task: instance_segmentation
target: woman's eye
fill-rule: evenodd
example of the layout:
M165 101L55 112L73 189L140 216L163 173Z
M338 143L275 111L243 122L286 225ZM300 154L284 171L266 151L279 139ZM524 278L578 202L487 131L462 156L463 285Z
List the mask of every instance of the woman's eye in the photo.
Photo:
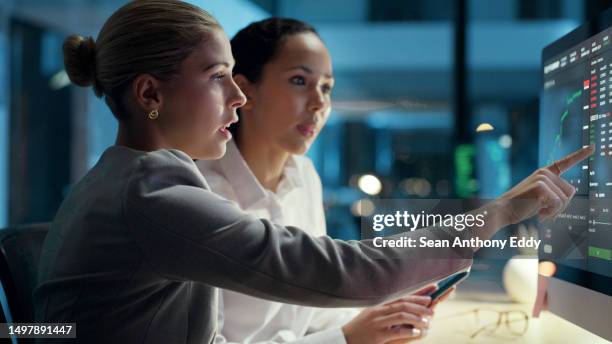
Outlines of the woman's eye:
M290 82L296 85L305 85L306 83L304 78L300 76L295 76L290 79Z
M323 85L322 87L322 91L324 94L328 94L331 93L332 89L333 88L329 85Z
M214 74L212 77L213 80L220 80L224 78L225 78L226 74L222 73L216 73L218 74Z

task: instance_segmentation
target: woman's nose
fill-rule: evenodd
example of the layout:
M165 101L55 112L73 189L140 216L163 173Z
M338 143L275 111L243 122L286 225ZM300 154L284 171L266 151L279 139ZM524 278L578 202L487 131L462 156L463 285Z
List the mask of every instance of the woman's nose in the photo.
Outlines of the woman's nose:
M325 103L324 95L319 91L313 91L313 94L308 105L308 108L310 112L315 112L319 111L324 108L326 101Z
M247 101L247 99L245 95L235 82L232 81L233 87L233 93L231 99L230 97L229 105L230 109L234 110L241 107L245 105Z

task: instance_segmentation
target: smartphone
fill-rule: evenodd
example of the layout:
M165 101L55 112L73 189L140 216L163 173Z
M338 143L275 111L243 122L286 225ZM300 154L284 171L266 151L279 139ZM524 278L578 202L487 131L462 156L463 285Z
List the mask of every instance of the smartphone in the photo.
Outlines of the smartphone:
M436 301L447 291L451 288L459 283L468 277L470 270L468 267L468 269L457 273L438 282L437 285L438 289L430 294L429 295L431 299L430 305ZM406 328L413 328L412 325L405 324L403 325L395 325L390 328L395 328L399 327Z
M459 283L468 277L470 270L469 269L462 271L455 274L437 283L438 289L430 294L429 295L431 298L431 302L433 303L439 299L443 294L451 288Z

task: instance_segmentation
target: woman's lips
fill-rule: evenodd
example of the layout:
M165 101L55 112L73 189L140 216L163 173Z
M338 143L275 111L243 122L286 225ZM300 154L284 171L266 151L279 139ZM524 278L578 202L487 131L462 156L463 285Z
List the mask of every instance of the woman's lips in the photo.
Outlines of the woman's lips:
M316 126L312 125L307 125L301 124L297 126L297 130L304 136L308 138L313 137L316 133Z
M219 132L228 140L230 140L232 138L232 134L231 133L227 127L223 127L219 129Z
M232 138L232 134L229 129L230 126L238 121L238 118L236 117L229 122L224 125L217 130L224 136L226 140L230 140Z

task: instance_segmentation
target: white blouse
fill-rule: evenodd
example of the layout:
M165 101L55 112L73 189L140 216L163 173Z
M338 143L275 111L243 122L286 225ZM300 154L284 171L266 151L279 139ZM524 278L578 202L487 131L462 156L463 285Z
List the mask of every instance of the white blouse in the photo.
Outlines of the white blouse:
M197 161L196 164L205 177L214 192L238 204L241 209L260 218L265 218L283 226L298 226L311 235L316 236L326 235L325 217L323 207L321 181L312 163L308 158L300 156L292 156L286 164L281 181L276 192L265 189L253 174L237 148L233 140L227 143L227 151L224 157L218 160ZM349 309L317 308L274 302L227 290L220 290L218 328L215 343L305 343L344 344L345 340L340 327L349 321L359 313L357 309Z

